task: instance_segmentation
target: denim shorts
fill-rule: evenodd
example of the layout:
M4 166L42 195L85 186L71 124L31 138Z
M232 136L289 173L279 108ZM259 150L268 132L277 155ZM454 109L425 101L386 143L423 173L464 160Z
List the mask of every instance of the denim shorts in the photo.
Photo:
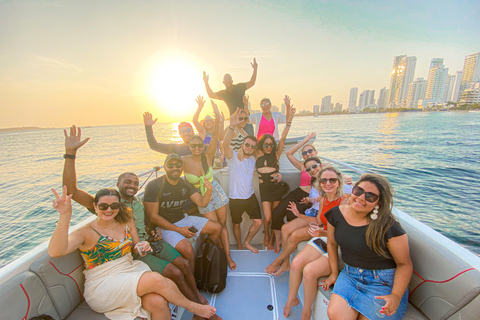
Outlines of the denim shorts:
M362 314L369 319L381 319L376 314L376 307L374 303L375 296L387 295L391 294L396 269L372 270L358 268L349 266L346 263L336 282L332 293L336 294L343 298L347 302L349 306ZM408 287L403 296L395 313L391 316L386 316L382 319L394 320L401 320L405 314L408 304Z

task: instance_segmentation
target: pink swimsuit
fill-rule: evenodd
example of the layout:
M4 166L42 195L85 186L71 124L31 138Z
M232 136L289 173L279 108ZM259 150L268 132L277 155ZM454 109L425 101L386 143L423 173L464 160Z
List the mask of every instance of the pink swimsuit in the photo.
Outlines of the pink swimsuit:
M265 134L269 134L273 136L273 134L275 130L275 124L273 118L269 121L262 115L257 136L257 139L259 139Z

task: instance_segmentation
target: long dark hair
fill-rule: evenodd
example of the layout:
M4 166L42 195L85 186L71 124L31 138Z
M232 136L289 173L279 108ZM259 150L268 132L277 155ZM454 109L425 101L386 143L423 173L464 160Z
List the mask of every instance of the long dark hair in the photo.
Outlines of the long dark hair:
M119 192L116 190L112 188L106 188L99 190L96 194L94 200L95 205L97 206L99 201L101 197L106 196L115 196L117 197L120 204L120 206L118 214L114 218L117 222L122 223L126 223L132 220L133 220L133 211L123 203L121 202L121 198Z
M375 174L363 174L355 185L357 186L362 182L369 182L375 184L379 191L378 210L378 218L375 220L370 219L370 222L366 232L366 242L370 249L374 250L378 254L386 258L393 259L386 249L386 234L392 225L394 225L396 221L392 213L393 205L393 195L394 191L388 180L383 176Z
M277 143L275 139L272 135L269 134L265 134L261 136L260 140L258 140L257 145L257 150L259 150L263 152L267 159L268 164L269 163L276 163L276 168L279 169L279 167L278 160L276 155L277 149ZM266 154L264 151L264 145L265 141L269 138L272 140L273 146L272 150L270 154Z

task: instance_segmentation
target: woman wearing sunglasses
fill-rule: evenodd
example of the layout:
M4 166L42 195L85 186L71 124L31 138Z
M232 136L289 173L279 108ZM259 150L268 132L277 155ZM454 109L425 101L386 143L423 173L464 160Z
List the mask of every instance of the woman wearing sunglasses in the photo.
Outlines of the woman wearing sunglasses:
M132 251L144 255L148 251L152 251L148 242L144 241L140 242L134 220L132 211L121 202L118 191L108 188L99 190L95 196L93 205L97 219L87 225L68 234L72 212L71 195L67 196L67 189L64 185L62 197L53 188L52 191L56 198L53 202L53 206L59 214L59 219L49 243L48 252L51 257L62 257L78 249L85 262L85 285L84 296L86 301L94 311L105 314L109 319L128 319L140 317L152 319L170 319L170 311L168 302L186 308L201 317L211 317L215 312L215 308L208 305L203 305L190 301L182 295L176 285L170 280L155 272L150 271L149 267L140 260L133 260Z
M292 164L301 172L300 179L300 186L284 197L273 212L272 221L272 227L275 237L275 245L274 252L276 253L280 252L282 243L281 232L281 228L284 224L284 219L287 215L287 221L290 221L296 218L296 217L291 211L287 210L290 202L294 202L297 204L297 208L301 213L309 207L305 204L300 203L303 198L308 197L311 189L311 180L312 180L310 172L305 171L305 163L297 159L294 155L301 147L302 149L302 156L304 161L309 158L317 156L317 152L313 145L307 144L309 140L315 137L316 133L313 132L308 134L304 139L286 152L287 157ZM320 161L317 165L320 167L317 172L321 169L322 165Z
M213 188L212 195L209 204L205 207L198 207L200 213L210 220L219 222L222 226L222 230L220 238L222 245L226 255L228 264L231 269L235 271L236 265L231 257L228 230L226 225L228 197L218 182L213 177L213 162L215 157L216 147L219 137L220 120L221 116L216 104L211 100L215 116L215 122L210 143L205 150L203 139L197 135L192 137L189 142L189 146L192 154L187 156L182 156L183 167L186 180L196 187L201 192L202 196L206 193L206 189L203 184L205 180L211 181ZM200 96L196 99L199 104L204 104L203 97Z
M394 217L392 213L393 205L393 190L387 179L383 176L371 174L363 174L355 185L347 205L342 205L327 212L326 216L328 223L328 240L327 244L331 274L323 283L324 290L335 284L329 303L328 312L329 319L380 319L388 315L388 319L402 319L406 311L408 302L408 292L407 287L411 277L413 269L410 257L408 239L404 230ZM343 270L339 274L337 247L342 249L342 258L345 263Z
M249 115L249 120L251 124L255 124L255 135L259 141L263 135L268 134L272 136L277 140L279 139L279 135L278 126L280 123L291 122L291 120L288 120L291 108L293 107L290 104L290 98L286 95L284 99L287 114L285 116L280 112L271 112L271 107L272 105L270 99L266 98L262 99L260 103L261 108L262 112Z
M305 163L306 171L317 170L318 174L313 177L318 177L313 183L308 198L304 198L302 202L312 205L301 215L295 203L291 202L288 208L297 218L289 222L282 227L282 233L283 249L280 255L266 268L266 272L276 275L280 275L284 272L290 270L290 255L301 241L308 240L314 236L310 231L309 223L317 223L319 226L326 225L326 221L324 217L325 212L334 207L339 205L345 198L343 190L343 180L342 175L338 170L333 167L324 168L320 170L320 167L313 169L316 164L311 162L309 157ZM326 231L321 229L318 231L324 236L326 236ZM295 293L294 298L298 290L298 286L293 288Z
M236 113L240 122L234 127L233 137L231 140L230 145L233 151L239 151L248 134L244 129L245 126L249 120L247 113L244 109L238 109L238 113Z
M264 216L264 230L265 234L263 244L269 250L273 249L273 244L274 238L270 231L272 212L280 202L285 192L286 187L285 183L280 183L281 177L279 170L279 160L296 110L289 105L287 123L282 133L282 136L277 145L275 138L269 134L264 134L257 144L256 154L256 161L255 165L257 173L259 176L259 186L263 212Z

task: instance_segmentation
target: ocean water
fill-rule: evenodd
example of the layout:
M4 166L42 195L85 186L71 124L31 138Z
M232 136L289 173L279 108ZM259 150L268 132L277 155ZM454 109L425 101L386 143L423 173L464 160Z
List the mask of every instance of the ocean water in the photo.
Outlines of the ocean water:
M347 163L369 172L386 175L396 190L395 206L475 253L480 255L480 220L478 216L480 201L480 112L416 112L414 113L346 115L295 118L288 137L302 136L313 131L317 133L316 147L321 155ZM3 195L0 201L0 268L50 238L58 217L51 205L53 198L50 188L60 189L62 182L64 143L63 129L44 130L0 133L0 189ZM149 149L143 125L127 125L83 128L82 136L92 138L77 154L78 187L92 193L103 187L115 187L117 175L126 171L141 173L163 163L164 155ZM154 125L154 131L158 141L169 142L181 141L176 130L176 123ZM76 224L91 214L75 203L72 224ZM346 171L355 178L359 176Z

